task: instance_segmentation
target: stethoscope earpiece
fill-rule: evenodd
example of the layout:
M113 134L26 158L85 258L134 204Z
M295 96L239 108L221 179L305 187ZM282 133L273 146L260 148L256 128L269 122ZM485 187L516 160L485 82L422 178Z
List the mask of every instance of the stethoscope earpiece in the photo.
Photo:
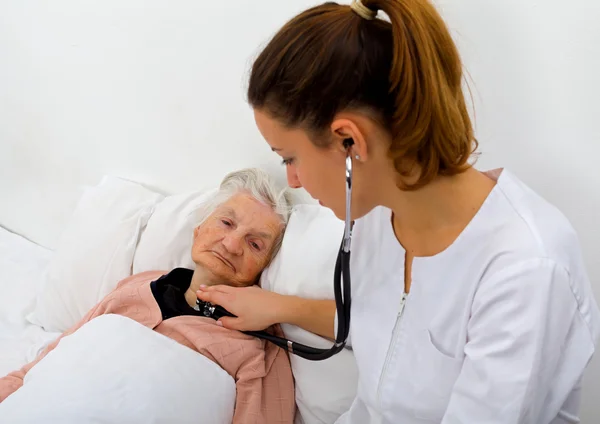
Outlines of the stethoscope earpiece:
M347 138L343 140L343 145L345 149L346 149L348 154L351 154L350 149L354 144L354 140L351 138ZM353 157L357 160L360 160L360 156L358 154Z

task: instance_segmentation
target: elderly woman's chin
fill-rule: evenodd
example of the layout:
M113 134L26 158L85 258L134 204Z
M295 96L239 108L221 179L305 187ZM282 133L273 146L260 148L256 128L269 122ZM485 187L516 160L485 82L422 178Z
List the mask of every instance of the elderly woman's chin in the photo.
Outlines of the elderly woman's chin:
M226 263L220 258L210 252L203 252L201 253L192 255L192 259L198 268L204 273L209 274L205 277L215 280L219 280L225 283L229 282L235 274L235 272L230 265ZM208 280L206 283L210 283ZM211 281L214 283L217 281Z

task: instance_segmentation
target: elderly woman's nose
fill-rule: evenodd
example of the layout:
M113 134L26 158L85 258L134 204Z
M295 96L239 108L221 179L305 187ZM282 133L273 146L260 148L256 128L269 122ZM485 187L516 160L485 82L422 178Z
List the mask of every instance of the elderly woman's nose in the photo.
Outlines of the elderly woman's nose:
M224 237L222 242L228 252L238 255L243 252L243 237L242 237L234 232L228 234Z

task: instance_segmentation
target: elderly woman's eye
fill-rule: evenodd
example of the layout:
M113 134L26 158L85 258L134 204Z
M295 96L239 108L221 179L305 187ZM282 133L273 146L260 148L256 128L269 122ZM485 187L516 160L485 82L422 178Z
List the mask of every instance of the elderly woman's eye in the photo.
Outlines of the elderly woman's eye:
M230 221L226 220L221 220L222 223L227 226L231 226L233 224Z
M250 244L252 248L258 251L260 250L260 247L258 243L254 242L251 241Z

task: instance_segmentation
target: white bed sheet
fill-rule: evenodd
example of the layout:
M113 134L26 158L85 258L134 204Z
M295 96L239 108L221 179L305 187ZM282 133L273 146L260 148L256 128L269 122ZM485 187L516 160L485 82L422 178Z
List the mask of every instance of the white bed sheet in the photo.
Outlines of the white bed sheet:
M40 350L52 340L56 338L59 334L46 332L41 328L27 322L26 317L34 307L36 290L42 282L44 271L52 255L51 251L5 229L0 226L0 377L34 359Z

